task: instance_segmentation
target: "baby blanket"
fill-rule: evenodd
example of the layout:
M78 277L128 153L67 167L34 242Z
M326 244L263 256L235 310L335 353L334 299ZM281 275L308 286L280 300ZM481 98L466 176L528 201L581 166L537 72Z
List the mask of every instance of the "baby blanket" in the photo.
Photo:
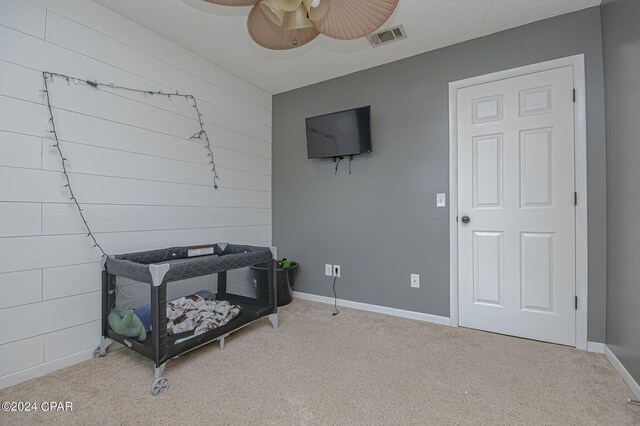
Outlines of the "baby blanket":
M226 301L207 300L195 294L182 297L167 304L167 329L169 335L182 333L194 330L194 335L198 335L226 324L240 313L241 308Z

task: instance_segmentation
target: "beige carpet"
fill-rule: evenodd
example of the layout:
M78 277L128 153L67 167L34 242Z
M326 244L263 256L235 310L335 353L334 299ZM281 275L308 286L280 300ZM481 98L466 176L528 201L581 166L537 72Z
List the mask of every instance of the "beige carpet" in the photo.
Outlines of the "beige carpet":
M297 300L280 311L280 328L274 331L265 318L229 338L223 352L214 343L168 363L165 375L171 382L170 389L158 397L151 396L152 364L129 350L116 351L101 359L89 361L0 391L0 401L73 401L73 413L0 413L0 424L22 425L34 423L95 424L213 424L217 425L368 424L390 425L407 424L528 424L623 425L640 424L640 407L629 406L625 399L633 395L604 357L570 348L465 329L458 329L348 309L332 318L332 306Z

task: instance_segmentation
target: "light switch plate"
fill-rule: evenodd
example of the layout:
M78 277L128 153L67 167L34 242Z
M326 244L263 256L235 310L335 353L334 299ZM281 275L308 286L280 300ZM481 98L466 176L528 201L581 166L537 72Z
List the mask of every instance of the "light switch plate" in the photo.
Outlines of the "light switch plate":
M420 278L419 274L411 274L411 287L414 288L419 288L420 286Z
M446 194L444 193L438 193L437 196L437 207L446 207Z

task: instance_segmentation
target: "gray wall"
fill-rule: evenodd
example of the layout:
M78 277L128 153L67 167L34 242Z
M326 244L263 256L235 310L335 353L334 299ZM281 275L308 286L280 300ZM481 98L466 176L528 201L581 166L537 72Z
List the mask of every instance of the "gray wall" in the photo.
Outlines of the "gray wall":
M589 221L590 242L589 265L589 340L604 342L605 290L605 167L602 53L599 8L591 8L463 43L275 96L273 103L273 240L281 255L301 262L296 290L331 297L331 279L324 276L324 263L333 263L342 265L342 277L338 283L339 298L449 317L449 252L448 209L435 207L435 193L448 191L448 82L561 57L582 53L586 55L588 113ZM330 160L306 160L305 117L363 105L372 105L373 153L357 157L353 163L353 175L348 175L345 161L336 176ZM421 289L410 289L409 273L421 274ZM379 49L394 49L392 45Z
M636 214L640 209L640 26L640 3L636 0L623 0L605 3L602 8L603 47L605 62L606 113L607 127L606 133L607 145L607 247L607 305L606 342L636 380L640 382L640 264L638 256L640 252L640 226L636 219Z

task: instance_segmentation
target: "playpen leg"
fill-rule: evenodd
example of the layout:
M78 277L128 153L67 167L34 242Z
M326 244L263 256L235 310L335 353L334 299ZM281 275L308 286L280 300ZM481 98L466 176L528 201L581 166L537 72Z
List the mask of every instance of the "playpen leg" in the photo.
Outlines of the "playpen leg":
M169 388L169 383L166 378L162 377L166 364L166 362L161 365L154 368L154 372L155 376L155 380L153 382L151 387L151 391L152 395L156 396L165 391Z
M113 340L109 338L102 337L100 345L94 350L93 358L97 358L106 356L108 347L113 343Z
M165 369L166 365L166 362L158 367L155 367L154 371L155 375L155 379L157 379L161 377Z
M273 328L276 329L278 328L278 314L276 313L268 315L268 318L271 323Z

